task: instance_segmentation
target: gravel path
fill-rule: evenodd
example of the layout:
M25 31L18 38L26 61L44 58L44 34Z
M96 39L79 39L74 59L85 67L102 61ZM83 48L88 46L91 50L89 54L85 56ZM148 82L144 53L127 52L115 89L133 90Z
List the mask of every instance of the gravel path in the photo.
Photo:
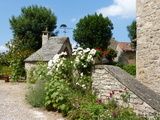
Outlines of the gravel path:
M54 112L49 112L45 110L36 108L34 108L25 101L25 95L27 88L27 83L14 83L8 82L10 83L5 83L4 80L0 80L0 120L65 120L62 116L61 114Z

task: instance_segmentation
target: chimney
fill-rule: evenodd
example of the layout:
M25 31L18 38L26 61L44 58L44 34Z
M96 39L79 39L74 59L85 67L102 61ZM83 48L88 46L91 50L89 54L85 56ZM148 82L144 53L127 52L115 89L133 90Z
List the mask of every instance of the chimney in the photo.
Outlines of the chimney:
M48 40L50 36L50 31L49 33L48 29L47 27L45 31L42 31L42 46L47 43Z

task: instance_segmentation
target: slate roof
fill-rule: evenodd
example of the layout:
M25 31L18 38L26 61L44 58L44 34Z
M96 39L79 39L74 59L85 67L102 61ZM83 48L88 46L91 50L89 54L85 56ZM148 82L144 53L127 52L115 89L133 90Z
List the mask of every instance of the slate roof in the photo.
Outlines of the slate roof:
M25 62L30 61L39 61L41 56L43 60L43 61L47 61L51 60L54 56L56 54L60 52L62 47L63 46L65 42L69 42L70 45L69 38L67 37L50 37L46 44L44 45L37 51L24 60Z
M129 42L118 42L118 44L123 51L133 51L133 49L132 49L130 44L132 43Z

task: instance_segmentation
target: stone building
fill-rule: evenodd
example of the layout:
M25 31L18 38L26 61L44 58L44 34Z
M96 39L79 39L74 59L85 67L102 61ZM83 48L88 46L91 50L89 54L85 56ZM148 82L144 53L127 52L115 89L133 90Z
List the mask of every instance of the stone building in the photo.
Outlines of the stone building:
M25 64L25 68L27 72L28 71L33 67L36 66L37 62L41 59L45 62L47 62L53 58L55 54L63 52L67 52L67 54L69 57L72 56L72 49L71 44L68 37L50 37L50 32L46 30L47 31L43 31L42 38L42 47L37 51L24 60Z
M115 50L116 52L117 50L117 56L114 60L115 62L119 62L125 64L123 65L127 65L131 64L134 65L136 64L136 60L135 59L136 53L135 49L131 47L131 43L129 42L119 42L117 41L113 38L111 38L110 42L110 46L109 44L108 48L111 48Z
M160 0L137 0L137 54L136 58L137 74L137 79L144 84L156 92L160 94Z
M136 53L135 48L134 50L131 46L131 43L129 42L117 42L117 46L115 50L118 51L117 56L114 60L118 62L123 63L125 65L129 65L130 64L135 65L136 64L136 60L135 59Z

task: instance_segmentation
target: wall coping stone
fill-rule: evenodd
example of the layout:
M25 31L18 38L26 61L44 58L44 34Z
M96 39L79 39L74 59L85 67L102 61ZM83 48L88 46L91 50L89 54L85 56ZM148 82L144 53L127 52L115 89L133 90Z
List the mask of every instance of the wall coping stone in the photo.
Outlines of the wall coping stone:
M160 95L156 93L152 90L146 86L144 85L139 81L132 76L127 73L127 72L116 66L110 65L95 65L95 68L100 69L104 69L108 72L114 77L122 84L125 86L135 94L141 99L149 105L158 112L160 112Z

